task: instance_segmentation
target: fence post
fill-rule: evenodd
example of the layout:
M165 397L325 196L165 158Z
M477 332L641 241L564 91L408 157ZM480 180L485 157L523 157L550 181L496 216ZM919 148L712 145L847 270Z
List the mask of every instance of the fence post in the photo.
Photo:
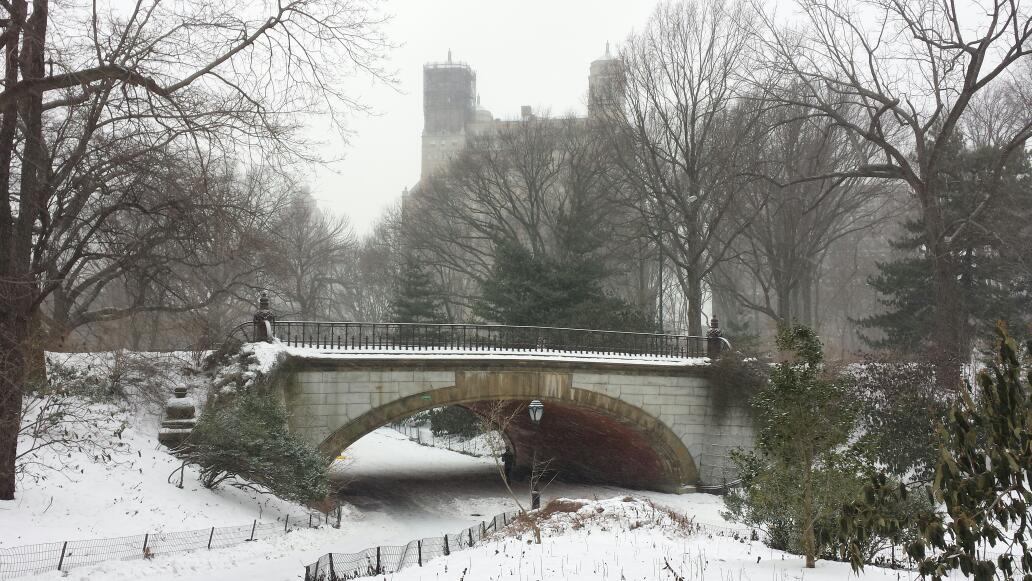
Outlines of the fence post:
M57 570L60 571L62 570L63 562L66 553L67 541L65 541L62 546L61 554L59 560Z
M418 566L422 567L422 545L421 540L417 540L417 548Z
M382 573L381 566L381 550L380 546L376 546L376 574L378 575Z
M210 551L211 548L213 536L215 531L215 527L212 527L210 534L208 543L207 547Z
M254 537L256 526L256 519L253 521L251 535L248 541L252 541L255 540Z
M334 568L333 558L333 554L329 553L330 580L333 581L337 581Z
M444 535L444 552L445 556L451 555L450 554L447 532Z
M148 545L149 537L149 533L145 533L145 537L142 550L145 557L147 556Z
M288 528L290 515L288 514L285 519L284 531L285 533L288 532Z

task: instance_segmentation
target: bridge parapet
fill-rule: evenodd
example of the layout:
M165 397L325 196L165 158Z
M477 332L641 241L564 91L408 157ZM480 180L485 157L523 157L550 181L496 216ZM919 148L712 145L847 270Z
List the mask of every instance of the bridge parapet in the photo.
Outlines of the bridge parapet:
M246 341L277 340L289 346L313 348L327 351L406 354L465 353L482 355L545 354L556 356L589 357L603 359L622 359L645 358L659 360L687 360L706 357L713 359L730 348L730 343L720 333L715 319L707 336L694 336L547 327L470 324L375 323L361 322L274 321L257 320L241 325L234 332Z

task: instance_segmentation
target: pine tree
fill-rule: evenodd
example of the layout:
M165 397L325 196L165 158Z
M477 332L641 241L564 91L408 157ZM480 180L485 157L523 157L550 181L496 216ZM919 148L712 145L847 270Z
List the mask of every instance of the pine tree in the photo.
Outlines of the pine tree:
M968 149L957 142L951 152L953 161L939 183L947 224L959 224L968 219L984 203L988 203L952 242L951 260L961 288L960 306L966 326L962 332L969 344L975 336L987 334L998 319L1009 320L1015 327L1027 323L1032 315L1032 298L1029 294L1030 272L1024 262L1032 243L1027 223L1032 216L1032 172L1028 153L1020 152L1005 166L1002 175L993 175L990 169L999 152L991 148ZM934 328L934 293L931 263L932 257L926 254L926 239L920 222L909 221L904 224L904 234L892 244L900 258L877 265L880 271L868 283L883 296L881 301L887 312L860 320L861 327L881 332L882 337L864 337L869 346L916 353L931 347Z
M302 503L308 503L323 500L329 492L325 460L318 451L288 429L286 408L270 390L267 382L208 406L201 415L186 444L177 450L177 455L185 462L199 466L200 480L205 487L213 489L224 483L247 488L253 483L267 489L282 498Z
M402 323L442 323L447 322L447 317L443 314L439 291L430 275L414 256L408 255L403 262L396 289L390 305L392 321Z
M599 262L588 256L571 253L563 259L533 255L529 250L518 244L506 243L497 245L492 269L489 276L481 285L481 294L474 305L474 314L483 319L508 325L549 326L634 331L653 330L650 318L619 298L607 293L602 283L606 272Z

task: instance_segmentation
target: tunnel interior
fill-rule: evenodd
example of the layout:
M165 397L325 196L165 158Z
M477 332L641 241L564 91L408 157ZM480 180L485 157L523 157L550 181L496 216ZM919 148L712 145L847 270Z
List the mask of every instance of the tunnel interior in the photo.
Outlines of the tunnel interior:
M594 410L560 402L548 402L539 425L534 427L526 410L527 401L509 401L498 402L474 402L463 405L481 416L505 418L504 436L514 449L514 474L519 478L525 478L530 471L536 453L539 468L546 468L548 479L553 475L560 480L609 484L638 488L669 488L681 484L672 481L672 476L651 441L636 427Z

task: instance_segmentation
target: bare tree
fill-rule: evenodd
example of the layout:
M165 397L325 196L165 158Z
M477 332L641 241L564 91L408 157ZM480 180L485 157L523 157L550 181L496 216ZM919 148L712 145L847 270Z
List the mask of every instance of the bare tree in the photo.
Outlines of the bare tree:
M731 243L735 250L729 261L746 276L732 276L726 270L724 283L716 283L716 292L730 295L747 308L758 311L780 325L796 322L813 327L817 325L817 301L822 263L829 249L840 239L870 228L888 216L880 210L884 207L885 188L861 178L830 177L820 180L802 180L811 176L833 174L856 166L855 156L865 154L852 146L846 132L827 119L810 118L801 107L784 107L767 114L764 123L768 128L754 149L757 160L751 164L765 179L755 181L742 188L732 220L741 220L741 235Z
M631 37L621 53L623 64L623 106L609 108L603 126L610 132L613 157L620 169L631 203L641 214L650 237L673 266L673 274L687 302L689 334L701 335L705 280L724 258L737 232L730 228L729 216L737 204L744 173L740 168L754 136L759 109L740 105L744 89L743 78L752 12L745 3L716 0L693 0L682 2L665 2L658 7L644 29Z
M333 217L318 208L310 194L300 190L283 209L268 233L270 241L265 254L265 264L271 287L286 303L291 312L302 320L317 320L328 317L333 310L341 289L346 285L344 265L353 259L355 245L354 234L346 217Z
M948 151L978 97L1011 80L1018 66L1032 55L1032 13L1027 5L1007 0L959 3L952 0L867 0L856 2L837 0L798 0L804 22L794 29L785 30L768 15L764 34L753 38L766 47L769 57L764 69L795 80L791 93L778 84L769 91L771 99L808 109L813 116L823 117L849 132L853 139L876 149L879 159L833 175L898 180L905 182L914 198L925 233L934 282L935 329L932 354L940 385L953 388L959 379L959 366L968 359L952 245L965 229L990 227L979 222L992 202L993 188L987 188L984 200L966 217L946 222L941 187L943 164L948 163ZM1032 135L1032 110L1026 109L1000 129L995 172L1001 172L1013 152L1023 147Z
M104 328L103 334L110 337L112 328L128 328L129 345L140 349L145 329L151 336L163 315L167 324L187 314L202 310L209 321L199 329L206 338L189 338L166 327L160 335L174 338L180 346L186 342L208 344L220 333L227 332L227 319L218 313L242 295L252 296L260 263L257 259L278 194L270 189L275 182L269 172L256 168L243 175L231 167L208 166L208 175L199 174L194 165L162 155L151 155L123 171L107 188L127 190L124 196L149 211L116 213L87 248L73 271L61 278L57 272L47 276L61 281L43 307L47 349L67 348L66 339L74 332ZM125 334L114 333L117 343L107 343L107 347L124 345Z
M405 242L424 264L441 274L441 280L453 304L445 304L453 320L462 317L493 265L495 249L501 244L519 245L535 257L550 256L590 255L605 263L617 250L614 234L618 208L614 200L604 146L584 120L572 118L555 119L544 116L510 123L495 132L471 137L468 147L443 172L412 193L401 216Z
M86 6L30 0L5 0L6 26L0 36L4 49L4 79L0 99L0 264L0 500L14 498L15 462L24 381L33 352L33 335L41 305L77 267L105 229L118 228L118 215L144 215L153 210L125 195L125 190L108 188L125 165L160 150L202 165L225 156L312 159L296 133L300 113L317 110L344 112L357 104L340 89L340 78L358 71L380 74L376 66L385 43L376 30L381 19L361 0L299 0L271 3L140 0L124 7L99 3Z

